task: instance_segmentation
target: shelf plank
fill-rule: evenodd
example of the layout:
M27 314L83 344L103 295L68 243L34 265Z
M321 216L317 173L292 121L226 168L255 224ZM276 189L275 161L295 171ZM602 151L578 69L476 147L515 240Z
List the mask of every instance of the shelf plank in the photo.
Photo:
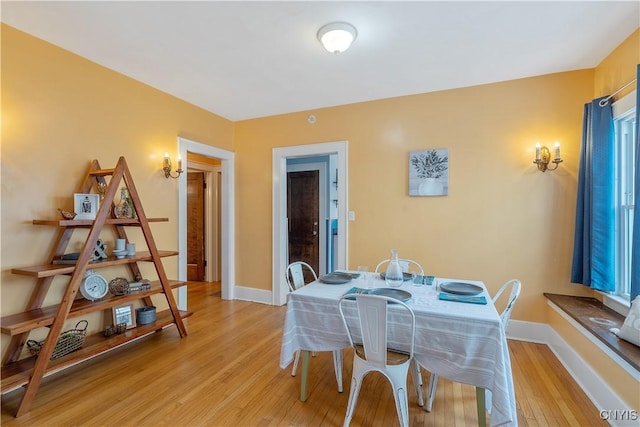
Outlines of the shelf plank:
M31 330L51 325L53 322L58 309L58 305L54 305L6 316L0 318L0 331L5 334L12 336L31 331ZM159 281L153 281L149 290L137 292L131 294L120 296L116 296L109 294L102 299L95 301L91 301L84 299L78 299L74 301L69 314L69 318L77 317L85 314L101 310L105 310L132 301L138 300L153 295L162 293L163 289ZM185 286L187 282L179 281L169 281L170 287L173 289Z
M115 168L108 168L106 169L98 169L89 171L88 174L91 176L110 176L114 174L115 170Z
M41 220L35 219L31 222L35 225L41 225L65 227L89 227L93 225L94 221L89 219L83 220L78 219L70 220L61 219L59 220ZM138 218L132 219L126 219L106 218L104 224L122 225L129 226L140 226L140 222ZM168 218L162 218L147 218L147 222L168 222Z
M23 275L32 277L41 278L59 275L65 275L72 274L76 268L76 264L48 264L26 267L14 268L10 271L14 274ZM87 264L87 269L100 268L118 265L128 264L134 262L152 262L153 260L149 251L140 251L134 256L127 256L121 259L111 257L97 261L93 261ZM158 253L161 258L178 255L178 251L159 250Z
M50 361L46 370L45 376L66 368L92 357L99 355L133 340L162 329L174 323L170 310L164 310L157 313L157 318L155 322L135 327L122 334L105 337L100 334L93 335L86 337L83 347L67 355ZM5 393L29 383L36 357L29 357L4 366L1 371L1 393ZM193 312L180 311L180 317L185 318L191 316Z

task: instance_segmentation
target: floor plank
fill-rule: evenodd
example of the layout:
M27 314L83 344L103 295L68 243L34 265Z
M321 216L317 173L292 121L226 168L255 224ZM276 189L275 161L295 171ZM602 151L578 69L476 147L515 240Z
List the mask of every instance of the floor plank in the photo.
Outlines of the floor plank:
M2 396L1 423L5 427L23 426L341 426L346 410L353 353L345 351L345 393L337 393L331 352L319 352L311 360L308 401L304 403L298 400L300 376L291 377L289 368L283 370L278 367L282 326L286 308L241 301L222 301L218 282L189 285L189 304L195 315L185 320L189 335L182 339L173 327L56 374L44 380L30 412L19 418L12 417L23 391L17 390ZM509 341L520 426L606 426L595 408L548 348L541 344ZM474 388L440 378L432 413L426 413L419 405L409 376L409 418L412 426L468 426L477 423ZM370 374L364 379L352 426L398 426L398 422L390 386L382 375ZM428 372L424 372L423 384L428 385Z

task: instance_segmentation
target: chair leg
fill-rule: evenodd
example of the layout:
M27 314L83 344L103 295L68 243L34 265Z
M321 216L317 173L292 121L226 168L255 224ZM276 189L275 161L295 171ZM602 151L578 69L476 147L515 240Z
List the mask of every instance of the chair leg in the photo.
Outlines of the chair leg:
M343 365L342 350L333 350L333 356L334 368L336 379L338 386L338 390L341 394L343 391L343 386L342 369Z
M348 427L352 419L359 393L361 385L362 377L356 378L355 365L354 367L354 371L351 382L347 409L344 422L342 427Z
M298 349L295 354L293 366L291 374L292 377L295 377L296 375L299 362L300 355L300 351Z
M438 381L438 375L431 373L429 382L427 400L425 407L426 412L431 412L436 390Z
M396 407L400 424L403 427L409 427L409 421L407 397L407 392L406 387L401 387L394 390L394 395Z
M391 369L387 368L387 377L390 381L393 390L395 403L399 421L401 427L409 427L408 399L407 394L407 376L408 374L407 369L411 369L413 372L413 367L404 365L405 367L398 366L397 369Z
M422 407L424 404L424 400L422 386L422 376L420 370L420 366L418 362L413 358L411 362L410 369L411 373L418 400L418 405Z

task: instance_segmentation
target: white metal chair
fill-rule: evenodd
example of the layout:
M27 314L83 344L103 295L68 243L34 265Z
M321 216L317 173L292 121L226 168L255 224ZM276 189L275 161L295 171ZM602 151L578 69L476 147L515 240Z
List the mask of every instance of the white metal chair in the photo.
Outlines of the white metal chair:
M502 285L501 287L492 299L494 304L498 302L502 294L509 288L511 288L507 302L505 307L500 314L502 327L506 330L509 319L514 305L520 294L521 288L521 282L517 279L511 279ZM431 373L428 388L427 401L424 409L429 412L431 411L434 398L437 386L438 379L438 375Z
M344 427L350 424L355 408L363 379L369 372L374 371L380 372L390 381L392 388L400 425L404 427L409 425L407 389L407 377L414 353L415 316L411 308L398 300L383 296L362 294L342 296L339 302L339 310L349 338L350 343L354 351L354 357L349 399L344 423ZM408 329L398 334L402 336L402 349L392 349L388 345L387 311L390 302L403 308L408 315L406 321L403 325ZM350 316L348 321L345 313L347 304L354 304L358 314L354 317L352 311L347 312ZM421 397L421 390L414 376L414 382L417 392Z
M304 277L304 271L307 270L312 276L314 281L318 279L317 275L315 271L308 263L301 261L290 263L288 266L285 273L287 283L291 292L293 292L307 284ZM342 350L333 350L333 358L335 374L339 392L343 392L342 369ZM295 377L297 372L300 356L300 351L297 351L295 355L292 369L291 376Z
M313 268L307 263L302 261L296 261L288 265L285 273L286 281L291 292L293 292L306 284L304 277L304 273L305 269L312 275L314 280L317 280L317 275Z
M417 262L413 260L409 259L398 259L403 272L412 272L416 274L424 275L424 271L421 265ZM379 262L375 269L375 273L379 273L382 271L382 267L391 261L391 259L386 259L380 262Z
M424 276L424 270L420 263L416 261L409 259L399 259L399 263L401 268L403 272L409 273L410 272L416 275ZM417 361L412 361L412 371L413 369L412 375L417 376L419 386L422 387L423 383L422 378L420 367ZM385 259L378 263L375 269L375 273L379 273L383 271L382 268L392 260L390 259ZM420 406L424 405L421 394L419 397L419 402Z

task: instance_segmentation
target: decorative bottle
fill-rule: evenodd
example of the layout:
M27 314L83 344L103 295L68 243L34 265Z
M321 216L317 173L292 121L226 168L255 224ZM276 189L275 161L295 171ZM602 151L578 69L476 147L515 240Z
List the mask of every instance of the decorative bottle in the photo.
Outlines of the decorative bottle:
M385 273L385 281L388 286L393 287L398 287L402 286L403 282L403 273L399 262L397 249L391 249L391 258Z
M114 216L119 219L134 218L135 216L135 212L126 187L121 187L121 195L119 204L114 208Z

